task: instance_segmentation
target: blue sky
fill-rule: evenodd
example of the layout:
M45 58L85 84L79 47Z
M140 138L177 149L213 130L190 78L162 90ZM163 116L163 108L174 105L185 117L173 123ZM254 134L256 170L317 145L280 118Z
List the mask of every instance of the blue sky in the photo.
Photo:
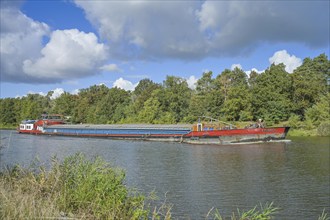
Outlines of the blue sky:
M290 73L301 64L304 58L317 56L322 53L329 55L329 1L87 1L73 1L67 0L37 1L1 1L0 51L1 59L1 98L23 96L29 93L45 94L50 91L55 91L54 98L64 92L76 93L80 88L87 88L92 85L105 84L110 88L115 86L131 91L141 79L148 78L160 84L169 75L179 76L186 79L191 88L204 71L213 71L215 77L225 69L230 69L236 66L249 73L253 68L260 73L273 63L284 63Z

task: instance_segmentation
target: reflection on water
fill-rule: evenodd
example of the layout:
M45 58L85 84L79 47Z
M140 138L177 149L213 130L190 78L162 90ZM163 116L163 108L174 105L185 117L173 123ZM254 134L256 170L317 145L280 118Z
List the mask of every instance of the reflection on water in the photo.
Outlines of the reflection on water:
M55 155L60 159L78 152L84 152L88 157L100 156L114 165L125 169L127 176L127 184L148 193L155 190L160 198L169 202L173 204L173 217L181 219L204 219L208 212L212 207L220 209L223 215L228 215L238 207L245 210L252 208L260 203L273 202L282 209L278 215L278 219L316 219L322 212L324 207L329 214L330 185L329 150L329 138L294 138L290 144L274 143L251 145L217 146L211 145L194 145L171 143L113 140L105 139L23 135L10 131L1 131L0 169L18 163L26 166L37 157L45 164L49 164L50 158Z

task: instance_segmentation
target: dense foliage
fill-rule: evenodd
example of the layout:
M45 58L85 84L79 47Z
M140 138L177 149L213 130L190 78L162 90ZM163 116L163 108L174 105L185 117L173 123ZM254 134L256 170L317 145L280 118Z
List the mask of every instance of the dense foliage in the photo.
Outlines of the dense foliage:
M185 79L174 76L167 76L162 84L158 84L148 79L141 80L133 92L123 90L119 88L109 88L104 85L95 85L85 89L81 89L78 94L63 93L59 98L51 99L52 91L45 96L33 94L18 98L10 98L0 99L0 122L2 126L18 124L22 119L37 119L43 112L63 114L70 117L71 123L168 123L193 122L203 115L224 120L235 121L249 121L263 118L269 125L289 120L291 126L299 128L303 127L310 129L329 125L329 98L330 62L324 53L313 59L309 58L304 59L303 64L291 74L287 73L283 64L277 65L273 64L261 74L252 71L249 76L243 71L237 68L230 70L226 69L215 77L212 72L205 72L196 84L196 89L190 89Z

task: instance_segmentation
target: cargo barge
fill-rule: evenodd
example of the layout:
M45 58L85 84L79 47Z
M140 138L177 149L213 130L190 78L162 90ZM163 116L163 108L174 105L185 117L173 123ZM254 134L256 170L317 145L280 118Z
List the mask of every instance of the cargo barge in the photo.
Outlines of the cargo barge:
M276 127L266 128L259 124L254 124L245 128L239 129L229 124L225 126L221 127L219 123L205 123L199 122L193 125L174 124L176 125L125 124L101 125L85 124L66 124L60 115L44 115L40 120L31 120L23 121L18 128L18 132L24 134L47 135L75 136L80 137L101 137L119 139L146 140L157 141L167 141L197 144L232 144L258 142L277 141L284 141L289 130L289 127Z

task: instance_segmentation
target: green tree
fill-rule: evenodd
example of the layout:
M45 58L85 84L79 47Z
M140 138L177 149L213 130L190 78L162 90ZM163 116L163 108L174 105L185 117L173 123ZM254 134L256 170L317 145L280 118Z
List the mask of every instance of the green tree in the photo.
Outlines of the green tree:
M201 116L207 116L217 118L220 116L220 110L223 103L224 99L220 86L216 79L212 78L213 73L210 71L208 72L204 72L202 77L197 81L196 90L192 93L189 105L189 115L185 119L185 121L190 123L194 122Z
M65 92L62 94L57 98L53 100L54 105L52 109L52 113L61 114L65 116L72 116L73 114L73 110L77 103L78 96L77 95L73 95L67 92Z
M150 96L154 90L161 88L161 85L153 82L152 80L148 79L142 79L136 87L132 94L133 105L132 107L134 112L132 113L136 114L143 108L144 104L150 97Z
M88 87L90 88L84 89L79 90L79 96L83 98L86 97L89 104L94 104L101 100L108 92L109 88L103 84L99 85L95 85Z
M205 115L210 116L210 103L212 99L211 93L214 88L214 80L212 77L212 71L208 71L210 72L204 72L201 78L197 81L196 86L196 90L192 92L191 99L190 97L188 114L189 115L184 117L184 121L191 122L196 121L200 116L204 116Z
M330 107L329 105L330 95L328 92L327 96L323 96L319 99L321 100L315 104L311 107L306 110L306 119L310 119L312 121L313 125L317 127L318 126L323 122L330 122Z
M4 99L0 99L0 124L5 125L13 125L17 123L17 120L15 112L15 102L16 100L12 98L6 98Z
M73 119L72 119L74 123L86 123L87 121L88 110L90 105L87 97L82 97L79 95L78 94L78 98L75 106L73 110Z
M211 71L207 71L209 72L204 72L202 76L199 80L197 80L196 90L199 95L206 95L210 93L214 88L214 79L212 78L213 72Z
M117 110L118 107L121 111L125 108L123 107L128 105L130 101L130 93L122 89L116 87L108 90L108 92L101 100L96 103L95 107L95 111L89 113L94 115L93 116L93 121L90 122L92 123L114 123L120 121L125 115L119 113L122 113Z
M25 97L23 97L19 100L21 101L20 110L20 116L19 116L21 120L26 119L36 119L40 118L41 114L45 113L48 108L45 105L47 102L48 97L45 97L39 94L29 94Z
M252 93L252 104L254 119L260 118L264 119L270 123L282 121L286 120L290 117L290 113L292 108L291 102L292 82L291 77L285 70L285 65L283 64L276 65L272 64L266 71L255 77L254 81L250 85Z
M95 123L96 118L95 111L95 106L102 98L106 96L109 90L109 88L102 84L103 85L94 85L86 89L81 89L78 94L73 112L73 121L77 123Z
M149 123L155 123L156 119L157 119L160 117L161 113L160 106L161 104L156 97L150 97L144 104L143 108L139 113L139 114L138 118L140 122Z
M224 71L216 78L219 90L223 95L224 100L220 110L224 117L228 120L252 120L251 107L251 95L248 84L247 77L246 73L239 68L235 68L233 71L227 70Z
M189 89L188 85L185 79L179 77L171 76L167 76L167 77L163 84L164 88L164 94L159 97L160 98L161 106L163 110L163 112L168 112L173 115L176 123L182 120L188 113L189 102L191 95L191 89Z
M311 107L320 100L320 98L328 93L329 87L327 83L330 78L330 62L325 54L322 54L317 57L313 59L305 58L302 65L296 69L292 75L293 81L293 99L294 109L295 113L304 118L306 109Z

